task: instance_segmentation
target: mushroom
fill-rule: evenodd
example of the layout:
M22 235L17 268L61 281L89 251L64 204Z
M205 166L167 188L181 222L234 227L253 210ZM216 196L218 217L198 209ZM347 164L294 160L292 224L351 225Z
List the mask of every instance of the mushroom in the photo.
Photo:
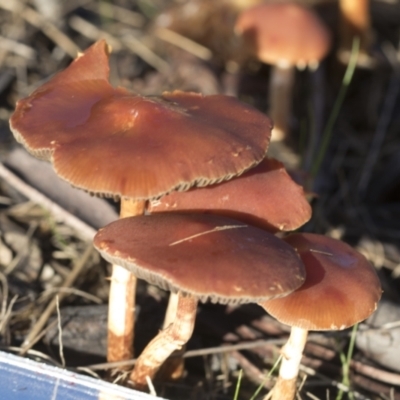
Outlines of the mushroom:
M150 213L169 212L201 212L222 215L232 218L257 226L270 232L295 230L307 222L311 216L311 208L304 194L303 188L295 183L287 173L282 163L274 159L266 158L258 165L235 179L202 188L194 188L182 193L173 192L159 199L149 202L147 209ZM176 356L171 358L163 365L164 375L176 380L183 372L183 359ZM164 321L163 328L167 327L174 321L178 299L175 293L171 293L170 299Z
M294 80L295 67L303 68L309 66L316 68L319 62L329 51L331 41L329 32L317 15L310 9L295 3L282 3L278 4L264 4L247 9L240 14L236 22L235 31L242 36L247 45L251 48L254 55L262 62L272 65L269 93L269 114L274 122L274 128L272 134L272 140L282 140L287 136L292 97L292 91Z
M303 188L294 182L288 174L280 161L266 158L260 164L236 178L229 181L201 188L195 188L182 193L173 192L159 199L150 202L147 209L150 213L171 211L180 212L202 212L228 216L267 230L271 232L295 230L307 222L311 216L311 208L304 194Z
M372 40L370 9L369 0L339 0L339 23L340 47L338 53L339 58L343 63L347 64L349 61L354 39L359 37L360 45L358 57L358 65L366 67L370 67L373 62L369 54L371 46Z
M156 336L148 345L138 359L131 376L136 388L144 389L147 385L146 377L153 379L160 366L173 351L178 350L185 344L192 334L196 312L197 302L209 300L225 304L237 304L261 301L286 295L301 285L304 280L303 266L295 250L272 234L260 229L226 217L202 214L185 214L166 213L122 219L108 225L97 233L94 240L94 245L106 260L123 266L140 278L167 290L178 293L178 306L174 322Z
M259 303L264 309L279 321L292 327L288 341L282 350L282 362L277 383L273 390L272 400L285 400L294 399L299 366L309 330L343 330L365 319L374 312L381 295L381 286L376 273L365 257L343 242L322 235L303 233L295 233L283 239L298 252L306 268L306 281L300 288L284 298L265 301Z
M10 125L16 139L26 147L28 151L37 157L52 162L58 175L76 187L97 195L121 199L121 218L143 213L146 200L157 198L173 190L186 190L193 186L203 186L232 178L257 164L263 159L269 143L271 126L270 120L260 112L230 97L220 95L208 96L177 91L164 94L160 97L145 97L129 93L126 89L112 87L108 81L109 69L109 47L102 39L76 58L68 68L58 74L26 98L19 101L11 118ZM118 361L132 358L132 350L136 281L134 276L115 264L113 268L110 293L108 361Z

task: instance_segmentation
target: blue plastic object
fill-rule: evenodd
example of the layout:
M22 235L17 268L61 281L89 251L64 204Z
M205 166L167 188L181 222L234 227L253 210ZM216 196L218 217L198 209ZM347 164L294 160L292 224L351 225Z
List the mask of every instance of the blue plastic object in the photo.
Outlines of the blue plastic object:
M66 370L0 351L0 400L7 400L115 400L162 400L161 398L133 390Z

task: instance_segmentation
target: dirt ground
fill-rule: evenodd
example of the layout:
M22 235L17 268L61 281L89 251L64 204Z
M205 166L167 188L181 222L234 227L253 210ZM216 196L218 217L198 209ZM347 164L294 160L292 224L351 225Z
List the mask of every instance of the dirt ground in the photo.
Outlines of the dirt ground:
M0 286L2 299L0 311L0 349L101 377L105 377L106 322L110 267L90 245L95 230L118 217L118 203L89 197L59 181L48 164L32 158L17 144L10 131L8 121L18 99L23 98L69 64L76 54L102 37L113 47L110 60L112 84L143 95L156 95L176 89L211 94L233 95L263 111L269 109L267 91L271 68L253 58L234 33L233 24L239 12L238 5L256 2L197 0L182 1L152 0L72 0L65 2L54 0L0 1ZM400 399L400 336L396 322L400 320L400 96L400 3L395 0L375 0L370 2L371 42L368 51L356 67L329 132L326 151L323 144L329 122L340 92L347 65L340 47L338 3L330 0L303 0L321 16L332 34L332 49L316 71L297 69L289 122L290 134L286 142L273 142L268 154L282 160L298 182L305 186L313 207L313 218L300 230L328 235L346 241L364 254L377 269L384 291L378 316L360 327L348 376L343 376L343 362L352 332L312 333L302 363L299 399L329 399L338 398L361 399ZM202 304L199 311L194 334L188 345L185 377L176 382L155 381L157 395L172 399L233 399L240 371L244 371L237 399L261 399L273 385L276 372L266 377L277 358L290 328L277 322L255 304L238 307ZM134 348L137 355L160 328L168 299L165 291L141 282L138 291L137 335ZM62 328L62 354L58 337L57 300ZM366 345L362 335L371 331L376 332Z

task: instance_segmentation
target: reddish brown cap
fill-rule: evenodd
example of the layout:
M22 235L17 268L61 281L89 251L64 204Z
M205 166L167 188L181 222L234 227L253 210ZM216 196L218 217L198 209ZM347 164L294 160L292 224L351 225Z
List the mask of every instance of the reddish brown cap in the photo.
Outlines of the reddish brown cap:
M149 208L150 213L171 211L204 212L224 215L272 231L288 231L296 229L308 221L311 216L311 208L305 197L303 189L292 180L286 171L282 163L274 159L266 159L257 166L239 177L226 182L204 188L196 188L183 193L174 192L150 203Z
M241 303L254 302L277 297L290 293L304 282L304 268L300 259L292 247L268 232L244 224L238 221L214 215L165 213L161 214L120 219L100 230L95 237L94 244L104 258L111 262L125 267L138 277L167 290L183 292L197 297L203 301L210 300L214 302L227 303Z
M347 328L365 319L375 310L382 293L380 282L374 269L365 258L365 257L343 242L322 235L310 234L291 234L284 240L297 250L306 268L306 281L298 290L283 298L260 303L270 314L283 323L308 330L338 330Z
M282 4L264 4L248 9L241 13L236 23L235 30L242 35L248 44L254 48L254 52L261 61L270 64L276 64L283 62L293 65L300 63L307 64L321 60L329 50L331 41L329 32L317 15L311 10L300 5L292 3Z
M269 143L272 122L262 113L249 106L242 104L235 98L221 95L205 96L199 94L179 92L165 93L160 97L147 98L133 95L121 88L114 89L108 82L108 51L105 41L98 41L65 70L37 90L30 96L18 102L16 109L11 118L11 128L16 138L34 155L53 162L56 172L73 185L90 192L106 196L127 197L138 199L156 198L173 190L185 190L194 185L201 186L228 179L255 165L263 159Z

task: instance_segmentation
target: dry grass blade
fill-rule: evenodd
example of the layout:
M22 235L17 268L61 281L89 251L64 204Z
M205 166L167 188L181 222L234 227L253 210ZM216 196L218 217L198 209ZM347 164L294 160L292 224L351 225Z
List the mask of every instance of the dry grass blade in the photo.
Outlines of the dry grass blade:
M57 320L58 331L59 349L59 353L61 361L62 366L65 368L66 364L63 350L62 333L61 316L59 304L59 298L58 294L55 298L56 300Z
M245 225L229 225L225 226L219 226L207 231L202 232L185 238L174 242L169 244L169 246L173 246L182 243L186 241L189 241L195 238L208 234L215 232L226 230L241 228L246 228L249 226Z
M73 288L61 287L57 287L59 288L50 288L41 293L41 299L49 296L56 292L57 293L72 294L78 296L79 296L93 302L93 303L100 304L102 303L102 300L98 297L77 289Z
M362 400L369 400L369 398L358 392L352 390L347 386L318 372L312 368L308 367L304 365L300 365L300 370L310 376L312 376L316 377L322 381L341 390L342 390L347 393L351 391L354 397L354 398Z
M31 47L19 42L3 36L1 36L0 39L0 49L5 50L9 52L11 52L29 60L31 60L35 59L36 53L36 51Z
M262 386L267 389L271 389L273 385L272 378L267 380L266 374L263 372L246 358L246 357L239 352L235 351L230 354L238 363L245 373L248 378L257 384Z
M126 8L113 4L106 2L101 2L100 4L96 4L94 1L82 8L84 8L92 11L96 11L102 16L108 18L112 18L132 27L139 28L143 27L146 21L144 17L140 13L132 11Z
M160 39L164 41L174 45L190 53L203 60L207 61L212 58L212 53L210 49L195 42L194 41L171 30L166 28L157 28L155 31L155 35Z
M68 54L73 58L75 58L80 49L70 38L57 28L56 26L30 7L24 7L19 1L15 0L11 2L4 0L0 0L0 7L6 10L17 14L29 23L41 31Z
M32 346L33 341L43 328L51 315L55 311L57 304L57 297L51 301L41 315L39 319L35 324L25 339L21 347L21 354L25 354ZM75 264L72 269L70 274L62 286L65 287L69 287L73 285L76 279L83 269L92 255L94 251L94 247L90 244L86 249L82 256ZM66 293L60 293L59 298L61 302L66 295Z
M0 334L3 334L3 331L7 325L10 317L11 315L12 309L14 304L18 298L18 297L16 294L11 300L5 314L4 315L1 319L0 322Z
M101 39L105 39L114 51L118 51L122 49L123 46L120 40L119 40L110 34L98 28L94 25L86 20L78 16L72 16L68 21L71 28L72 28L84 36L94 41Z
M1 271L0 274L0 281L2 285L2 289L1 293L2 297L2 301L0 315L0 321L4 319L7 311L8 290L8 285L7 278Z
M150 65L159 71L164 73L168 71L169 67L168 63L158 56L138 39L131 35L126 34L122 37L118 38L98 28L91 23L77 16L70 17L69 23L72 28L85 36L93 40L97 40L104 37L114 49L118 51L124 46L129 49L135 54L136 54Z

